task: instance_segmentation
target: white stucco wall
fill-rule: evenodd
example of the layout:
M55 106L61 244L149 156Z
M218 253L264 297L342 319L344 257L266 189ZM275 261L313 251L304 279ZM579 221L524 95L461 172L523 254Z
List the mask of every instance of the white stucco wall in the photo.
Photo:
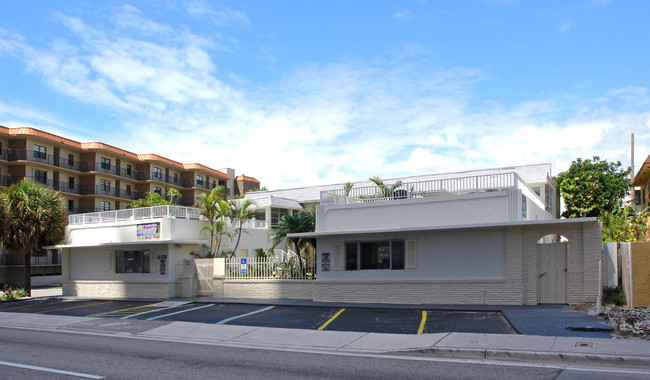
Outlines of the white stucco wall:
M318 239L318 281L341 280L375 280L380 278L384 281L399 280L472 280L503 279L505 272L505 228L487 228L476 230L456 230L383 234L380 236L359 234L342 237L324 237ZM333 254L335 244L356 241L374 241L392 239L416 239L417 261L416 269L392 270L365 270L345 271L345 264L342 271L333 270L335 267ZM321 263L321 252L329 252L332 259L330 271L322 271Z

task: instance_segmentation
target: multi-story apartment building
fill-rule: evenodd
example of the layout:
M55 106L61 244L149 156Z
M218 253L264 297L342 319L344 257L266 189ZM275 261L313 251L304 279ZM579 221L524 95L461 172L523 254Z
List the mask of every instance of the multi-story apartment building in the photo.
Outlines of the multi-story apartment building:
M137 154L100 142L82 143L33 128L7 128L0 125L0 188L9 186L25 178L38 182L47 187L60 192L70 213L116 210L126 208L129 203L144 196L146 192L155 192L176 204L192 206L201 194L206 194L219 185L224 186L230 196L235 195L240 188L259 188L259 182L254 178L241 176L233 181L230 175L197 163L183 164L155 154ZM182 197L172 199L171 189L177 190ZM225 169L226 172L234 173L233 169ZM245 184L240 181L251 182Z
M240 189L259 189L259 181L251 177L236 177L234 169L216 170L197 163L183 164L155 154L137 154L100 142L90 142L82 143L33 128L8 128L0 125L0 190L26 178L59 192L70 214L124 209L134 200L144 197L146 192L155 192L175 204L192 207L201 194L207 194L218 185L224 186L229 196L237 195ZM61 280L51 277L61 274L60 252L44 250L32 258L32 274L39 279L33 283L55 283ZM7 252L0 247L0 283L20 283L22 278L23 256L16 252ZM176 189L181 196L173 197Z

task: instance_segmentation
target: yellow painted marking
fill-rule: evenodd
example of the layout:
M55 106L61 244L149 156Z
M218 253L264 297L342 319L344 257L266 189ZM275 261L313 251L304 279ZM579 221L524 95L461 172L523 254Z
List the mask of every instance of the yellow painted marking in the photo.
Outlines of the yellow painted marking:
M422 317L417 334L421 334L423 333L426 322L427 317L427 313L426 311L422 311Z
M338 312L322 325L316 330L321 331L323 330L333 321L346 309L344 308L338 311Z
M77 308L95 306L104 304L113 302L111 301L105 301L107 302L103 302L92 304L85 304L73 306L62 308L51 310L46 310L35 313L35 314L39 314L64 310L74 309Z
M6 308L0 309L0 312L21 309L30 307L43 306L55 304L65 302L72 302L69 300L60 300L62 301L57 301L45 303L31 304L22 306Z
M145 308L151 308L163 302L162 301L151 304L134 307L104 312L89 315L86 317L98 317L115 316L120 317L138 313L131 313L134 311L139 310Z

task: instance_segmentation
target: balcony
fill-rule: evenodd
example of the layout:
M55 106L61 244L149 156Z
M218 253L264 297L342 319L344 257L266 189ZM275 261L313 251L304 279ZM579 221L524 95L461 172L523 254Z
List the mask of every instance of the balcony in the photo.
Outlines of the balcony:
M189 187L192 183L190 181L183 179L179 177L174 178L173 176L157 172L139 172L138 175L137 180L148 180L161 182L177 186L185 187Z
M529 190L527 194L533 192L519 177L516 173L502 173L500 174L452 178L428 181L404 183L394 188L390 185L380 186L354 187L350 189L327 190L321 192L321 204L326 205L373 202L402 199L421 198L432 196L451 194L460 194L495 191L518 188L524 186Z
M2 175L4 176L0 176L0 187L8 187L12 184L9 175Z
M139 193L131 190L121 189L113 187L98 185L84 185L79 187L80 189L79 194L84 195L99 195L122 198L124 199L135 200L139 198Z
M158 206L130 209L90 213L74 215L69 215L69 225L79 225L117 222L135 220L141 220L159 218L166 216L174 218L187 219L201 219L200 210L195 208L179 206L171 206Z
M199 188L210 190L214 189L216 186L216 184L203 180L195 180L194 183L194 187Z
M8 161L8 150L1 150L0 148L0 160L4 161Z
M21 149L15 149L11 150L5 150L2 157L8 161L29 161L71 170L80 171L80 163L75 161L71 161L65 158L37 151L33 151Z

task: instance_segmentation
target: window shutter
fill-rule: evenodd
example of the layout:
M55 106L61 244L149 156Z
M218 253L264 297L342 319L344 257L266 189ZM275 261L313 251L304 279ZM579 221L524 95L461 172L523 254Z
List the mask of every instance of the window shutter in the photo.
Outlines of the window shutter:
M109 256L108 264L108 268L109 272L114 273L115 273L115 252L113 251L109 251L108 257Z
M156 251L152 251L154 250L150 251L150 273L156 273L158 270L157 265L158 263Z
M338 271L344 270L343 269L343 255L342 244L337 242L334 246L333 268L333 270Z
M405 268L408 269L415 269L417 266L417 258L416 241L414 240L407 240L406 243L406 263Z

